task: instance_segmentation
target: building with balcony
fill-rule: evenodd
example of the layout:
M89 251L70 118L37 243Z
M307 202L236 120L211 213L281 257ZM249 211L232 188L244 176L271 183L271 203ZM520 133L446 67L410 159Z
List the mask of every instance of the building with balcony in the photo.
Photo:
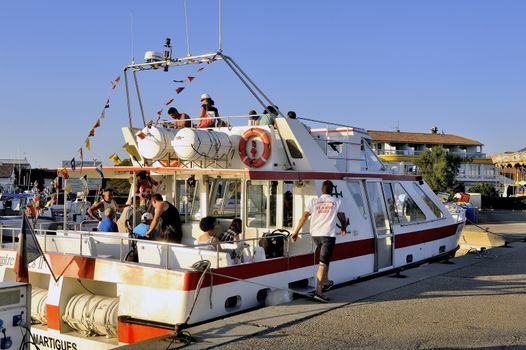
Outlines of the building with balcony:
M514 152L505 152L493 155L492 159L498 171L497 177L499 181L501 194L506 197L513 196L526 196L526 147Z
M446 152L455 154L461 157L462 161L457 180L464 183L466 192L472 186L479 183L489 183L496 186L497 180L495 168L492 161L482 150L483 144L478 141L455 135L439 133L436 127L429 133L404 132L398 131L381 131L369 130L368 132L371 138L371 145L373 149L383 162L391 168L394 172L404 174L413 174L417 171L414 161L421 153L435 146L441 146Z

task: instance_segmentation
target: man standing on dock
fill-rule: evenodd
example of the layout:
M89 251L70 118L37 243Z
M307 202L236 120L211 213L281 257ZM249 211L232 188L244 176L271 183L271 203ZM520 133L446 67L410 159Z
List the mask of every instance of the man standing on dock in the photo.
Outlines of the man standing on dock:
M307 220L311 217L310 232L313 241L319 250L320 254L320 260L317 275L317 284L314 299L323 302L328 302L328 298L323 293L324 290L328 290L334 283L328 280L329 265L331 260L335 245L337 225L336 227L336 219L338 218L340 222L340 230L343 237L346 233L347 220L344 213L340 212L341 200L331 196L334 186L331 181L327 180L323 182L321 189L322 195L318 198L313 199L310 204L307 211L305 211L299 222L297 227L291 237L292 241L296 241L299 232Z

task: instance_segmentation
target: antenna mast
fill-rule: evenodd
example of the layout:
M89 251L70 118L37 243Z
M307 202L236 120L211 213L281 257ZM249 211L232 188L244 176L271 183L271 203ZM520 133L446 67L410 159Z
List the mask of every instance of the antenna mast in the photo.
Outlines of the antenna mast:
M191 55L189 39L188 21L187 8L187 0L184 0L184 4L185 22L186 39L187 45L187 56L190 57Z
M133 14L134 13L130 12L130 26L131 44L132 56L131 63L134 64L135 64L134 59L134 40L133 23Z
M222 52L222 0L219 0L219 52Z

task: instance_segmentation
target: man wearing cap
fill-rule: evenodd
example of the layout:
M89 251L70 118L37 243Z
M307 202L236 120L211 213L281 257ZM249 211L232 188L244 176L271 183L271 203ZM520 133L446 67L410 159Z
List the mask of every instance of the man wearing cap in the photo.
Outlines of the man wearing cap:
M134 228L133 230L133 234L134 234L139 238L144 239L148 239L147 235L145 234L149 231L153 218L153 214L147 212L141 215L141 223ZM155 238L158 234L157 230L154 228L152 232L150 237L151 239L155 239Z
M198 124L198 128L209 128L214 127L217 123L215 118L219 118L218 108L214 107L214 102L209 94L205 93L205 94L201 95L201 106L200 119ZM216 120L219 122L219 119Z

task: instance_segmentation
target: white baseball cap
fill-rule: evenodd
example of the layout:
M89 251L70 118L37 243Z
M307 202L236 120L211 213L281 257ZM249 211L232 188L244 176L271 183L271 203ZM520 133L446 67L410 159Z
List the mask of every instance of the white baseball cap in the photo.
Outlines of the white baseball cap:
M201 95L201 100L207 99L211 99L211 96L209 94L205 93Z
M141 220L142 221L154 220L153 219L153 215L151 213L147 212L143 214L142 213Z

